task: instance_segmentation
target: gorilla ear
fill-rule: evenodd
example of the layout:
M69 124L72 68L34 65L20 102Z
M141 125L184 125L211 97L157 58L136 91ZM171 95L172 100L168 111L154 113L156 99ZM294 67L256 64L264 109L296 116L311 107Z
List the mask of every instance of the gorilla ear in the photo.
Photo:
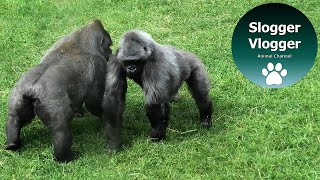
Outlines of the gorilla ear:
M104 37L102 36L100 41L100 45L103 46L104 45L106 41Z
M100 38L99 41L101 46L108 46L108 47L112 45L112 40L102 32L100 36L98 37Z
M151 56L152 51L151 47L144 46L144 48L143 46L144 50L149 58L150 55Z
M103 35L99 33L99 35L95 38L97 39L96 42L97 42L99 47L103 49L105 45L106 41L106 40Z

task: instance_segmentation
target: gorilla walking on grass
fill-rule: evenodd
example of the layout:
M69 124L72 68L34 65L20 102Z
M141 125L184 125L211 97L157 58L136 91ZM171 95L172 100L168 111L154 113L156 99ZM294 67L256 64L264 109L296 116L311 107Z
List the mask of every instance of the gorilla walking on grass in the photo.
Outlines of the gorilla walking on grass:
M55 160L59 162L69 162L77 157L76 153L70 149L72 143L72 139L70 123L75 113L79 111L84 103L88 111L97 116L102 116L102 111L101 106L103 97L107 64L109 56L112 52L110 48L112 41L109 34L104 28L100 21L95 20L84 27L62 38L53 45L47 52L42 59L40 64L35 66L25 73L22 76L13 89L9 98L9 109L6 129L7 137L5 149L12 150L17 150L20 146L20 132L21 128L32 120L37 115L46 126L51 130L53 135L54 153Z
M142 31L134 30L125 33L123 37L121 38L115 59L110 60L115 69L108 71L107 85L110 87L106 89L104 104L105 115L104 118L108 125L108 132L112 138L108 141L109 148L114 149L119 146L120 140L121 114L124 101L121 101L122 94L116 92L127 86L117 86L123 82L123 75L132 79L142 87L145 96L146 112L152 127L151 136L152 140L157 141L165 138L166 134L166 128L168 124L169 114L169 103L178 93L183 81L185 80L195 101L200 113L200 122L202 127L210 127L212 124L212 103L209 97L210 83L203 63L193 54L176 48L172 46L157 44L150 35ZM115 112L111 117L109 112ZM113 110L117 106L118 111ZM113 103L113 107L109 105Z

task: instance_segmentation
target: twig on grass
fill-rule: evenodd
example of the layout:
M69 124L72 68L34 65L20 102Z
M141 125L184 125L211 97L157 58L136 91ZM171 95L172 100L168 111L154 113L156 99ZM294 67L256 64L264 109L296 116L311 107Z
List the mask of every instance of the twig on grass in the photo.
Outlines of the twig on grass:
M169 128L166 128L171 131L182 135L185 134L197 131L197 129L190 130L182 132L181 131Z

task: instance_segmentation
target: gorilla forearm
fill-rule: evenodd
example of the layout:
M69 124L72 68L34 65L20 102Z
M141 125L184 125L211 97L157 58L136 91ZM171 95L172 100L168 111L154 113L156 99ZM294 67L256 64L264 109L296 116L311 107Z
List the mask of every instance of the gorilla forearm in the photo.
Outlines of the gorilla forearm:
M105 85L105 89L103 101L103 119L106 127L107 143L107 147L109 152L116 152L120 148L121 144L121 138L122 116L124 111L125 103L125 96L127 89L127 83L125 73L119 63L118 63L113 56L108 63L108 67L106 80Z

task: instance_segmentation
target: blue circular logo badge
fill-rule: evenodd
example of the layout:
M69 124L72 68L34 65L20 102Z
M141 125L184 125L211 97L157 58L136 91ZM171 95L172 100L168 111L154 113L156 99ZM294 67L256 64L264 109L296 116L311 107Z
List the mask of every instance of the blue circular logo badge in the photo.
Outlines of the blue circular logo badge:
M316 33L311 23L305 15L295 8L285 4L275 3L270 3L256 7L245 14L238 23L234 31L232 39L232 51L235 63L244 76L256 84L264 87L275 88L285 87L293 84L300 80L307 74L314 64L318 47Z

